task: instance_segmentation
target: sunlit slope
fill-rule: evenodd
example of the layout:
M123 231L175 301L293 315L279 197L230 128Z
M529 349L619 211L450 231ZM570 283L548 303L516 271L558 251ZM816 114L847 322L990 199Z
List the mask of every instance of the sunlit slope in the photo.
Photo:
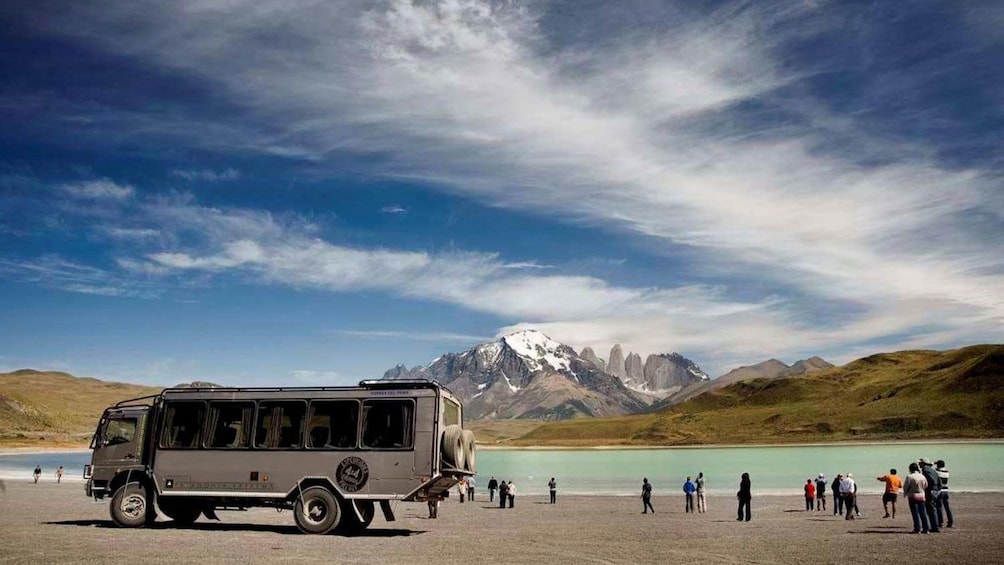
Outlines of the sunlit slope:
M129 384L106 382L90 378L79 378L62 372L41 372L27 369L8 373L0 373L0 444L7 446L22 445L45 445L80 444L88 441L103 410L118 401L157 393L162 389Z
M514 441L511 445L664 445L807 442L818 441L1003 437L1004 429L1004 345L978 345L950 351L908 351L875 355L838 367L805 376L744 381L699 396L691 400L651 415L544 424Z

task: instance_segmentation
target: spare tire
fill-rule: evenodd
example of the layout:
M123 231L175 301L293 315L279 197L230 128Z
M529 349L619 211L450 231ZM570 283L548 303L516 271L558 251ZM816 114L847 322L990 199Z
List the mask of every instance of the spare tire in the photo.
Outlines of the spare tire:
M466 460L465 453L464 430L458 425L450 425L445 428L442 435L441 447L442 463L441 467L445 470L450 469L460 471L465 470L465 464Z
M464 464L464 470L472 474L476 474L476 445L474 433L469 430L464 430L462 436L463 440L465 461Z

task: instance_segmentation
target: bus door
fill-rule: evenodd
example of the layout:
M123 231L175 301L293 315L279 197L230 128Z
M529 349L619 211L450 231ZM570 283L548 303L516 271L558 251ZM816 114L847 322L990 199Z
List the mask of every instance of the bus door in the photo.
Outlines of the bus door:
M126 467L140 465L142 461L144 432L149 409L145 407L131 407L122 409L113 409L106 411L97 434L92 442L93 453L92 460L92 466L117 467Z

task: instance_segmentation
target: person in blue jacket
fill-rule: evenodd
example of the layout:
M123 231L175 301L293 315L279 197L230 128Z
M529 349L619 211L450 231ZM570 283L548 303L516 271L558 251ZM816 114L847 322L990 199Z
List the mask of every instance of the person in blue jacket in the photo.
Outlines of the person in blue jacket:
M691 476L688 476L683 486L683 490L685 494L686 500L685 512L691 513L694 512L694 494L696 490L696 486L693 482Z

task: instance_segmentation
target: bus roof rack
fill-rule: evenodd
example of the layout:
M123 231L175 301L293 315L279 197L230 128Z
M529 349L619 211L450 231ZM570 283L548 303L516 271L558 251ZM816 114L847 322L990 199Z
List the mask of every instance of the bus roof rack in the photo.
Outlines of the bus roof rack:
M151 399L153 399L160 395L159 394L155 394L151 395L124 400L117 403L112 407L116 407L115 408L131 406L140 406L153 404Z
M378 387L381 388L389 388L415 386L439 385L438 381L427 379L367 379L359 382L359 386L363 387L372 388Z

